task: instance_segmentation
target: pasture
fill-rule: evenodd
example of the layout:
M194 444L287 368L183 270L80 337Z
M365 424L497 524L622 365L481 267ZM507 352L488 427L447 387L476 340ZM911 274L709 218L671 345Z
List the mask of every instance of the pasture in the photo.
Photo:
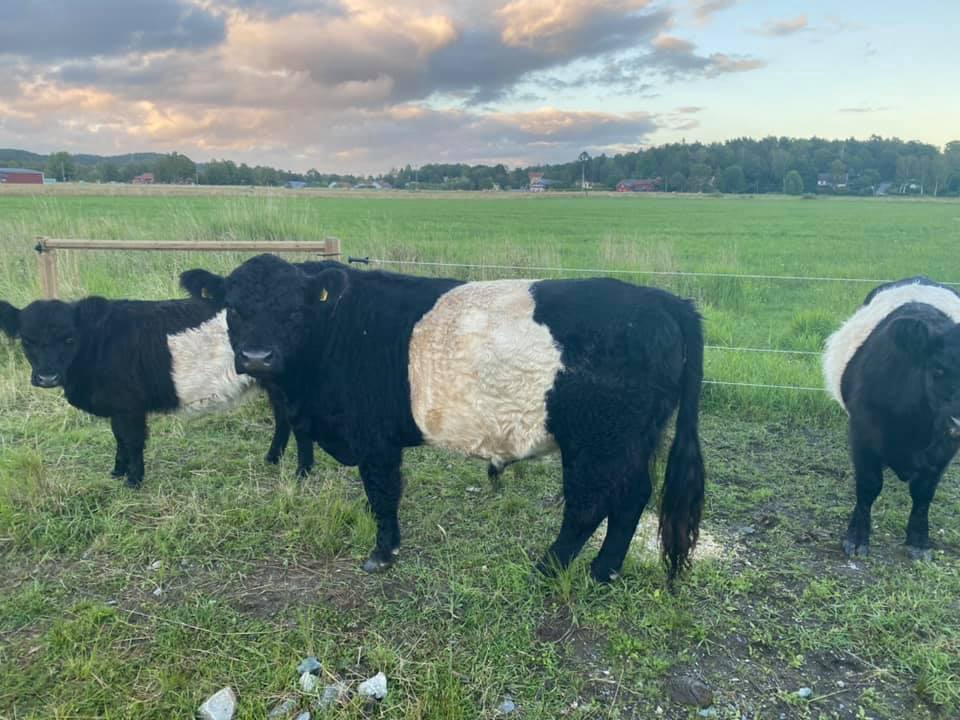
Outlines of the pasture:
M531 574L532 562L555 533L560 517L559 461L555 457L511 467L499 493L489 488L483 464L425 448L407 452L401 560L385 575L369 576L359 569L375 533L356 474L317 451L317 470L298 482L292 445L279 469L262 463L272 422L264 397L222 415L152 420L145 486L133 492L108 476L114 449L108 425L71 409L56 392L30 388L28 365L14 342L0 340L0 717L161 718L190 716L206 697L226 684L238 691L240 718L262 718L286 696L298 697L296 664L309 653L321 659L325 680L356 683L382 670L391 683L385 702L369 708L357 699L319 715L325 718L491 718L508 695L522 718L696 718L698 709L670 699L679 678L696 676L713 688L716 718L950 718L960 713L960 484L956 469L947 472L931 510L934 563L910 563L902 547L909 495L892 475L874 509L873 556L850 562L839 547L854 497L842 412L819 391L707 385L701 418L708 487L700 547L675 597L666 591L649 510L618 582L604 588L588 580L589 546L569 571L550 581ZM434 197L296 192L164 192L159 188L109 194L94 188L46 188L39 194L0 190L0 298L22 305L39 296L34 236L145 240L246 240L342 238L344 253L405 263L438 262L478 266L386 265L387 269L474 279L581 276L572 269L587 268L694 297L703 311L708 345L813 353L874 285L870 283L619 274L626 270L889 279L923 273L943 281L960 281L954 257L960 236L960 202L731 197L454 195ZM60 288L63 296L175 297L177 273L192 266L227 272L245 258L240 254L60 252ZM816 355L714 349L707 351L706 376L714 381L820 387Z

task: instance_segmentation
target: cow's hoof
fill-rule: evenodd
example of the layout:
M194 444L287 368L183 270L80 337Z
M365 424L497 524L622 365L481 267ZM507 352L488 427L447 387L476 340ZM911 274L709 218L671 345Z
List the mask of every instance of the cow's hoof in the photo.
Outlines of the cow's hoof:
M372 553L363 566L364 571L371 574L380 573L385 571L391 567L399 550L393 550L387 557L379 552Z
M619 578L619 573L615 570L607 568L598 567L592 564L591 565L591 577L597 582L603 584L608 584L615 581Z
M847 556L852 557L865 557L869 556L869 543L858 545L846 538L843 542L843 549Z
M929 562L933 560L933 555L932 548L924 548L908 545L906 547L909 558L914 561Z
M272 465L278 465L282 454L283 453L270 451L265 457L265 463Z
M128 476L126 482L126 486L131 489L139 489L142 483L142 478L138 479L132 478Z
M541 575L548 578L555 578L562 570L556 560L550 556L547 556L536 563L534 567L535 571Z
M116 478L120 478L125 477L127 473L126 469L119 468L115 467L110 472L111 477Z
M312 466L301 466L297 468L296 473L297 478L302 479L307 478L312 470Z

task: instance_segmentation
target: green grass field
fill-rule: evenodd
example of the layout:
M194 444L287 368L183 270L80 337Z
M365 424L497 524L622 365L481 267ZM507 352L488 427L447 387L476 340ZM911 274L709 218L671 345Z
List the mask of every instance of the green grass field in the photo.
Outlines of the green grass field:
M709 477L701 548L676 597L666 592L647 515L619 582L603 588L586 579L591 549L562 577L548 581L530 574L532 562L554 537L561 516L559 466L555 457L508 470L501 493L489 489L482 464L421 448L406 453L402 560L385 576L368 576L358 570L375 534L355 470L341 468L321 453L313 476L298 483L291 460L278 469L262 463L272 421L263 398L217 416L153 419L144 488L134 493L109 477L114 445L107 424L69 408L58 392L33 389L19 346L0 338L0 718L188 718L206 697L226 684L238 691L240 718L261 718L286 696L299 698L295 665L308 653L320 657L326 677L354 684L382 669L390 680L389 696L374 709L356 699L319 716L342 718L490 718L508 694L523 718L696 718L698 710L672 701L669 689L679 676L697 676L713 687L716 718L954 718L960 713L960 493L956 471L947 472L930 514L936 561L913 565L901 547L909 494L892 476L874 510L874 556L851 564L838 547L854 497L841 412L820 392L705 386L702 439ZM626 270L892 279L918 273L959 282L960 203L829 199L470 195L436 198L251 192L108 195L62 188L39 195L0 191L0 297L21 305L39 296L34 236L116 239L342 239L344 253L396 261L467 263L481 268L388 267L468 278L578 276L577 268L595 269L697 298L712 346L818 351L826 335L862 301L872 284L619 274ZM176 275L189 266L228 270L244 259L242 254L60 252L61 294L153 298L177 296ZM718 381L820 386L816 356L708 350L707 375ZM551 268L526 273L496 266Z

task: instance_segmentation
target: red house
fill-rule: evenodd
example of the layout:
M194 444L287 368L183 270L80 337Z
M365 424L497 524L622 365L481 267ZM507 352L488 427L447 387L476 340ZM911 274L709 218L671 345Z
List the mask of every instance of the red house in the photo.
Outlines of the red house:
M661 178L657 177L656 178L634 179L625 179L620 181L616 187L617 192L651 192L659 190L661 185Z
M132 179L133 184L154 184L154 173L144 173L137 176Z
M0 184L43 184L44 180L44 176L43 172L31 169L17 168L0 168Z

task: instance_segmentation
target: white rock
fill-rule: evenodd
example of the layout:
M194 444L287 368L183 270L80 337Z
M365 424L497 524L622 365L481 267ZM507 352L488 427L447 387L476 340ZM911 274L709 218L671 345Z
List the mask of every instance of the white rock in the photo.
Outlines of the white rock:
M235 694L231 687L225 687L210 697L203 703L199 709L199 713L202 720L231 720L235 714L237 699Z
M295 719L298 720L311 720L311 713L308 711L304 711Z
M510 697L506 697L503 701L498 707L498 712L503 715L507 715L513 713L516 709L516 705Z
M304 693L313 693L316 689L319 683L318 677L309 672L305 672L301 674L299 682L301 688Z
M287 698L271 710L267 718L270 720L288 719L297 706L297 701L291 698Z
M387 694L387 679L383 672L379 672L374 676L365 681L358 686L358 694L364 697L371 697L380 700L384 699Z
M150 569L155 572L160 570L162 566L162 562L161 560L157 560L150 564Z
M803 687L798 690L796 694L802 699L809 699L813 694L812 688L807 687Z
M152 593L154 597L158 598L162 597L163 593L163 592L162 588L158 586L155 589Z
M349 688L344 682L337 682L325 687L321 696L316 704L316 709L323 710L341 701L348 693Z
M325 710L329 707L339 702L346 696L350 689L345 682L336 682L332 685L328 685L323 689L323 693L317 701L317 710Z

